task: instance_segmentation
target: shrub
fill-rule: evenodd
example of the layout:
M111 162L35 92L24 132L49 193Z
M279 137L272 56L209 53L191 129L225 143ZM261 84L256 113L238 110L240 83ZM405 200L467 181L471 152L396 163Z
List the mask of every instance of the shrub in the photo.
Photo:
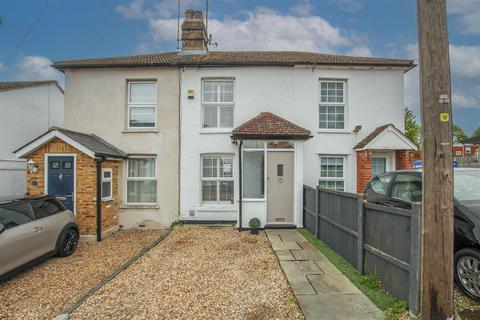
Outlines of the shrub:
M257 218L253 218L249 220L249 227L253 229L259 229L261 224L260 220Z
M177 227L183 226L184 225L184 221L180 220L177 220L173 222L172 223L170 227L172 229L176 228Z

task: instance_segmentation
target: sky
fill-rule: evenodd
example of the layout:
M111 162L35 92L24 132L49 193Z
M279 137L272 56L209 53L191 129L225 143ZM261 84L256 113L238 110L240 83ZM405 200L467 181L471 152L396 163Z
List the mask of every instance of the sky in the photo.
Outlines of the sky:
M52 61L99 57L142 54L177 50L177 0L0 0L0 81L55 79L64 84L63 74L50 67ZM364 56L373 56L417 59L416 0L410 0L256 0L209 0L209 31L219 46L211 50L296 50ZM480 124L480 0L447 0L452 81L453 121L462 127L469 136ZM405 104L416 113L419 122L419 94L418 67L405 75ZM182 16L185 8L204 9L206 0L180 0Z

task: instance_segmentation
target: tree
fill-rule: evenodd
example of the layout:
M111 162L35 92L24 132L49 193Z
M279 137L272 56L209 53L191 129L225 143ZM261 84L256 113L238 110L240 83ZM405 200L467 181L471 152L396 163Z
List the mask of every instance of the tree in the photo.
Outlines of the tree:
M453 140L454 144L458 143L463 140L468 138L468 137L465 133L462 128L455 124L453 124L452 129L453 136Z
M417 124L416 119L416 117L412 111L406 107L405 110L405 135L413 142L418 146L420 145L420 136L421 126Z
M480 136L480 127L479 127L473 132L472 137L475 137Z

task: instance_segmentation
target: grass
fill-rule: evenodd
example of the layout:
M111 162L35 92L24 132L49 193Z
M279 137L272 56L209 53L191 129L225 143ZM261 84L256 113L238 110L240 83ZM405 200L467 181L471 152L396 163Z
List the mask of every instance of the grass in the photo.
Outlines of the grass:
M383 289L380 281L374 276L363 276L358 273L357 270L328 246L324 243L316 238L311 232L306 229L300 229L299 232L313 245L322 253L326 256L329 261L333 264L381 310L383 311L387 320L409 319L407 308L407 304L404 300L400 300L393 297Z
M180 220L175 220L177 221L173 221L170 227L172 229L177 228L175 227L179 227L184 225L184 221Z

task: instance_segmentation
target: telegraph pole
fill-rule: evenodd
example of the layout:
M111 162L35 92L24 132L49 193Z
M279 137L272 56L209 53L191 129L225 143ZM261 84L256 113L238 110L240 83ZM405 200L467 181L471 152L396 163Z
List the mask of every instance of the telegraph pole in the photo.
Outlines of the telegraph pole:
M419 51L422 129L423 183L423 201L422 205L423 221L421 304L421 319L436 320L454 319L453 286L453 182L451 88L446 6L446 0L417 0L418 16Z

